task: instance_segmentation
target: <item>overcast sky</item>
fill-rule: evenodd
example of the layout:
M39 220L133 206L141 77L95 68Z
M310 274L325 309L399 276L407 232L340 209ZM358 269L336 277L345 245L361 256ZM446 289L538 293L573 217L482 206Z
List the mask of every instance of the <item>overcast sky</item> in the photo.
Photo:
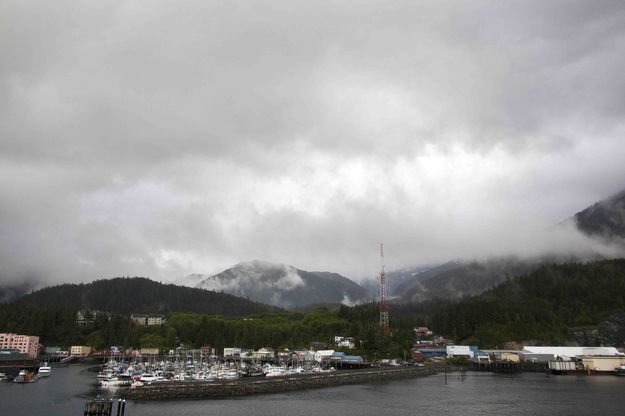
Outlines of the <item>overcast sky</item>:
M173 280L189 273L216 273L240 261L255 259L286 263L308 270L332 270L356 279L377 274L379 244L385 242L387 268L514 253L532 255L547 249L580 250L590 244L580 236L551 227L583 208L625 188L625 8L622 1L340 1L47 1L5 0L0 3L0 283L35 277L49 282L86 281L106 277L136 275Z

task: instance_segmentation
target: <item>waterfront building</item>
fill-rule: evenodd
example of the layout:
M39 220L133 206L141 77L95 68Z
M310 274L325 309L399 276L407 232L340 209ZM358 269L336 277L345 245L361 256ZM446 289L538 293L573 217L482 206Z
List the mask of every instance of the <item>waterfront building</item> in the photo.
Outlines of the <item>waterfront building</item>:
M446 353L447 357L451 358L458 357L465 357L471 359L477 358L478 352L477 347L461 345L447 345L446 348Z
M243 351L241 347L226 347L228 348L224 348L224 359L238 359L240 358Z
M575 361L564 361L558 360L556 361L549 361L548 366L549 370L554 373L560 373L573 372L577 370L577 365Z
M159 349L157 348L141 348L140 351L140 355L143 356L155 356L159 355Z
M521 349L516 350L512 349L486 349L480 351L497 361L520 362L521 358Z
M4 373L8 373L17 368L20 369L35 369L38 365L39 361L34 358L20 352L15 349L0 349L0 372Z
M201 355L206 357L207 356L216 355L216 350L211 346L204 346L200 348L200 351ZM173 350L169 353L172 354L173 354Z
M71 346L70 349L70 353L72 356L76 356L81 357L88 356L91 352L92 348L89 346Z
M503 361L518 363L520 362L520 354L516 352L502 352L500 355L500 359Z
M275 353L273 349L269 348L262 348L254 352L253 350L251 353L251 357L256 360L270 360L274 358L275 357Z
M621 353L615 348L611 347L585 347L545 346L525 346L521 352L525 361L550 361L556 359L566 361L574 359L580 356L617 356Z
M625 365L625 357L621 356L582 356L581 359L582 365L584 369L589 371L609 373L614 373L616 369L620 367Z
M20 335L13 333L0 333L0 349L14 349L19 351L20 353L25 354L32 358L36 358L38 354L39 336L24 335Z
M61 347L55 346L50 346L45 348L45 354L48 355L61 355Z
M309 361L314 361L314 351L299 350L293 352L292 357L294 357L298 359L299 360L308 362Z
M320 350L315 352L314 356L314 360L318 362L321 362L329 360L331 358L335 351L333 350Z
M419 362L428 359L432 359L437 358L441 359L447 357L447 350L444 348L423 348L415 349L413 348L412 352L412 356L414 361Z

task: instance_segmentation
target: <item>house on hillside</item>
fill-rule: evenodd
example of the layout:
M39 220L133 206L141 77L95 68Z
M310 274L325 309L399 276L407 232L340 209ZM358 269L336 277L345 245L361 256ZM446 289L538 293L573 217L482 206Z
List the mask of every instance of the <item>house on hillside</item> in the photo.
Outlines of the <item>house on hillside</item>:
M353 337L349 337L335 336L335 345L340 348L344 348L353 349L355 348L355 340Z
M423 339L423 338L432 336L434 332L430 330L426 327L416 327L418 328L414 328L415 336L417 340Z
M131 314L131 320L139 325L145 326L160 325L165 324L166 320L165 316L161 315L151 314Z

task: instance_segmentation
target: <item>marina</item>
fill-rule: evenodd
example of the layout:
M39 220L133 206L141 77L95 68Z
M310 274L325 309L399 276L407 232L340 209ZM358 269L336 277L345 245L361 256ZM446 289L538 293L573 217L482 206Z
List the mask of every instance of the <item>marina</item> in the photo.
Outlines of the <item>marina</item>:
M468 372L461 378L460 373L448 372L446 385L444 373L421 377L367 381L363 383L315 389L226 398L214 400L181 399L169 401L126 400L125 416L163 416L177 414L188 416L215 414L222 416L270 416L294 414L321 415L341 414L346 416L401 415L429 415L452 414L475 415L503 413L509 415L548 414L555 416L570 416L594 414L620 415L625 404L625 377L594 377L580 376L548 377L541 373L503 374ZM92 366L77 364L54 368L52 376L29 385L10 383L0 383L1 414L16 416L38 414L56 416L82 415L86 403L101 395Z

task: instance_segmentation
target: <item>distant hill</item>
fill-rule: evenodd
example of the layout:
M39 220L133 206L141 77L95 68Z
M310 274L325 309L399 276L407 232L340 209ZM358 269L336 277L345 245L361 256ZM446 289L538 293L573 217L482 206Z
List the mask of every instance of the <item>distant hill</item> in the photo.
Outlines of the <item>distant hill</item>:
M573 328L594 326L625 329L622 325L622 318L625 313L625 258L587 263L574 263L543 265L527 275L516 277L480 295L463 299L443 307L432 319L432 325L435 330L462 342L475 343L484 347L502 347L504 342L532 340L547 343L567 343L573 339ZM620 338L612 337L623 341L622 333Z
M13 284L0 286L0 304L10 302L24 295L29 292L34 288L36 283L28 281L17 284Z
M412 267L386 272L387 293L390 298L402 296L409 287L413 286L416 281L420 279L423 273L437 266L420 266ZM368 291L370 297L375 300L379 299L379 274L375 275L376 276L359 281L359 285Z
M575 214L573 218L578 229L590 236L599 237L610 240L619 239L625 239L625 190L613 196L597 203Z
M452 261L419 274L411 282L405 282L403 286L405 290L401 296L400 301L414 303L437 298L451 299L469 295L479 294L492 287L503 282L507 279L531 271L540 265L541 260L523 260L512 257L499 257L481 261Z
M414 286L416 282L432 277L428 272L433 269L442 270L442 266L438 265L436 266L421 266L393 271L386 273L388 293L393 297L401 296L412 287Z
M24 296L14 302L24 305L34 305L45 308L66 306L76 309L89 309L120 313L150 313L193 312L231 316L238 316L275 311L276 308L226 294L156 282L145 278L135 277L133 278L116 278L104 280L99 280L86 284L65 284L41 289Z
M389 287L389 293L401 302L417 302L438 298L450 299L482 293L492 287L503 282L509 277L531 272L542 264L561 263L600 258L596 253L589 253L584 258L576 258L563 256L559 258L548 255L531 259L523 259L512 256L493 258L486 260L452 261L430 269L415 268L389 273L389 282L396 281L394 288ZM625 190L617 194L579 212L566 222L573 221L579 230L588 235L608 240L613 243L625 244Z
M311 272L300 270L288 265L270 263L256 260L238 264L218 274L211 276L207 276L195 287L224 292L251 299L255 301L290 309L299 308L314 304L353 304L367 301L371 299L367 291L356 283L345 277L335 273L327 272Z

